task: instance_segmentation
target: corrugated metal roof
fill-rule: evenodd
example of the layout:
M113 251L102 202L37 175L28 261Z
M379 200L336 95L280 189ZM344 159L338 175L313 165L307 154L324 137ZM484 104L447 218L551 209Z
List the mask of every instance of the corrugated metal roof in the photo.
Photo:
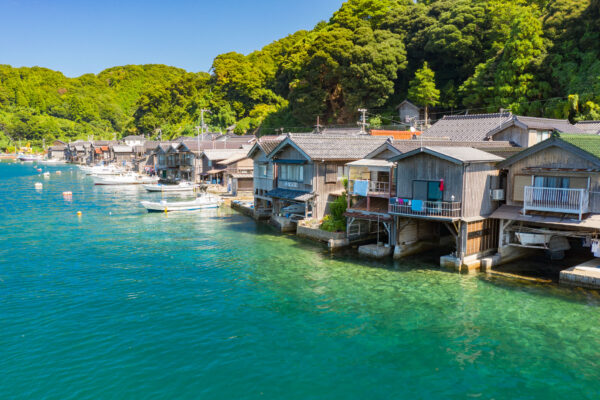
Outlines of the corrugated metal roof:
M298 201L307 201L311 199L315 196L315 193L306 192L286 189L277 188L266 193L265 195L269 197L275 198L279 198Z
M397 161L412 157L421 153L426 153L458 163L496 162L502 161L503 158L487 152L471 147L447 146L433 146L429 147L421 147L412 151L391 158L390 160Z
M429 149L437 153L439 153L462 162L476 162L499 161L503 160L503 158L481 150L472 147L436 146L431 147L426 147Z
M377 159L362 159L355 161L345 164L349 166L362 167L392 167L393 163L385 160Z

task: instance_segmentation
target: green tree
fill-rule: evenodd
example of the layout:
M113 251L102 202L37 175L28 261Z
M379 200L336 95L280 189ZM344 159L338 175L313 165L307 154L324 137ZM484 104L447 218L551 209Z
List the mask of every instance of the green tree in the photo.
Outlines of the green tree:
M408 93L409 98L418 104L425 107L425 125L428 126L428 107L437 105L439 103L440 91L436 88L435 81L435 74L428 66L427 62L424 62L422 68L416 71L414 78L410 83Z

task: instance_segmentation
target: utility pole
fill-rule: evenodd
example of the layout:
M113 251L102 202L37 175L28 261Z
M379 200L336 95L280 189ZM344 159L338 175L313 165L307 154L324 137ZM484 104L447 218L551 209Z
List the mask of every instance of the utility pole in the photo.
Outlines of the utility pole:
M366 134L366 126L368 125L366 122L366 115L367 109L362 108L357 110L362 114L362 116L361 121L357 122L360 126L361 124L361 134Z
M317 116L317 119L315 127L315 133L320 134L322 130L322 125L320 123L320 116Z

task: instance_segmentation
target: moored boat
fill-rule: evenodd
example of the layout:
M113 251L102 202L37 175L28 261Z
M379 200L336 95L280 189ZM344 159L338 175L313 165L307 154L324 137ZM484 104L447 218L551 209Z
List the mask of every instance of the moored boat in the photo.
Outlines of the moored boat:
M195 199L186 201L174 202L170 202L163 200L157 202L149 201L142 201L140 204L150 212L180 211L190 211L202 209L217 208L222 204L222 200L220 197L208 194L203 194Z
M160 184L153 184L143 185L145 189L149 192L187 192L192 191L198 187L198 186L190 182L185 181L177 184L172 185Z
M122 185L145 184L150 184L158 182L158 177L153 177L145 176L133 173L126 173L128 174L115 175L97 176L93 176L94 181L96 185Z

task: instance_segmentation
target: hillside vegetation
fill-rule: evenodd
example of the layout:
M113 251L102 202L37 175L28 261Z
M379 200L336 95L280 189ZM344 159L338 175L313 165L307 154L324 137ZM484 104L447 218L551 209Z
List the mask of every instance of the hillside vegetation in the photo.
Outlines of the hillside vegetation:
M96 75L88 74L75 78L66 78L62 73L43 68L16 68L0 65L0 139L0 147L7 144L8 138L34 141L94 137L110 138L131 133L155 135L159 127L165 137L193 133L203 107L212 110L205 118L212 129L222 130L235 125L235 133L254 132L267 134L282 126L292 131L308 129L320 115L321 123L344 124L356 122L358 108L364 107L384 121L394 115L394 107L406 97L416 72L426 65L434 72L436 90L435 115L447 111L492 112L502 108L525 115L580 119L600 119L600 0L432 0L415 3L411 0L349 0L325 22L318 23L311 31L299 31L248 55L233 52L219 55L214 60L211 73L193 73L163 65L132 65L110 68Z

